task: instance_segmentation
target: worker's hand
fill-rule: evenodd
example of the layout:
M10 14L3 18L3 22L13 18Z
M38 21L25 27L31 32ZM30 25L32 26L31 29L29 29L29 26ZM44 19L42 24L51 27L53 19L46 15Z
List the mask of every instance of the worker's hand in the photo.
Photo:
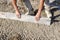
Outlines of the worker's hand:
M38 15L41 13L37 13L35 17L35 20L38 21L40 20L41 16L42 15Z
M16 16L19 18L21 18L21 13L18 11L16 11Z

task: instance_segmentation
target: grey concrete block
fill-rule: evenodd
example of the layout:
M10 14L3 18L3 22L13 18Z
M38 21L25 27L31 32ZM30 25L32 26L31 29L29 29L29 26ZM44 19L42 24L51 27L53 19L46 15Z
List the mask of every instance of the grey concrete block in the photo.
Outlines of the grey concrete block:
M50 25L51 19L45 17L41 17L39 21L36 21L34 17L35 16L25 15L21 15L21 18L17 18L15 14L14 13L4 12L0 12L0 18L3 18L8 19L21 21L25 22L29 22L41 24Z

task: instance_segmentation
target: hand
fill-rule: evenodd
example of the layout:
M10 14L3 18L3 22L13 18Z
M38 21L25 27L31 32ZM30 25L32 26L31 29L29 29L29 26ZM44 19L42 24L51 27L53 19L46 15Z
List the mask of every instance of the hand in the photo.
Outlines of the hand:
M21 13L18 11L16 11L16 16L19 18L21 18Z
M35 20L38 21L40 20L41 16L42 15L38 15L41 13L37 13L35 17Z

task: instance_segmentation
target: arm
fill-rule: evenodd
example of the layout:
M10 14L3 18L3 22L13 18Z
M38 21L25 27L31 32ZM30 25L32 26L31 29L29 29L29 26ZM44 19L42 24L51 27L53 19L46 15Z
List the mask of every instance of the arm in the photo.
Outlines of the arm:
M37 13L35 17L35 18L37 21L41 18L41 14L44 3L44 0L40 0L39 8Z
M12 4L16 11L18 11L18 8L16 2L18 0L12 0Z
M12 4L15 9L16 15L18 18L21 18L21 14L18 9L16 2L18 0L12 0Z
M40 1L38 12L40 16L41 14L41 12L44 4L44 0L40 0Z

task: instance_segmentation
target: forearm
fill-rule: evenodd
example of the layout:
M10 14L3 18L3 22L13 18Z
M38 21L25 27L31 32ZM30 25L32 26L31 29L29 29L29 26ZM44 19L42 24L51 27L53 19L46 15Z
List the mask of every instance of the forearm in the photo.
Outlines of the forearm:
M38 12L41 14L42 9L44 4L44 0L40 0L40 2Z
M18 8L16 2L18 0L12 0L12 4L16 11L18 11Z

